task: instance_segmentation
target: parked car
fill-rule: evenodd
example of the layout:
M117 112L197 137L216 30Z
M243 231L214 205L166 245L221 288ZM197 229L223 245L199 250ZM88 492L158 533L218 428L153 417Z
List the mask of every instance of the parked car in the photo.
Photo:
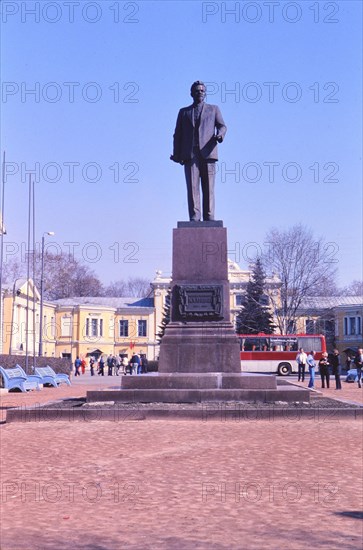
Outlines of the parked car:
M356 382L357 380L357 370L356 368L352 368L347 371L345 382Z

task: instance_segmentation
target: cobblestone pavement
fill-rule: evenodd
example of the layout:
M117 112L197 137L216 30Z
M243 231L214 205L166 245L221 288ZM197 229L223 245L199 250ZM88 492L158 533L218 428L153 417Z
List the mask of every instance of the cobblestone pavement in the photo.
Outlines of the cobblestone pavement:
M51 387L45 387L39 391L31 391L24 393L20 393L13 392L0 394L0 411L1 413L0 420L4 421L6 418L6 410L11 407L30 407L68 398L85 397L88 390L116 389L120 387L120 377L97 376L91 377L87 372L85 375L72 379L72 385L70 386L63 384L57 388Z
M361 549L363 540L362 523L362 421L325 418L308 421L293 417L279 420L206 421L44 422L4 424L0 427L1 447L1 550L125 550L244 550ZM8 394L5 398L18 398L28 405L48 400L54 399L54 388L28 394ZM82 396L90 385L81 379L72 386L55 389L57 398ZM105 379L91 382L94 388L116 383ZM346 391L355 391L350 384Z
M363 388L359 388L357 383L346 383L344 380L346 376L341 376L341 380L342 390L335 390L335 381L334 377L331 377L330 382L330 388L322 389L320 376L316 374L315 383L315 390L321 392L324 396L324 397L362 404L363 404ZM294 384L304 387L308 386L309 379L309 375L307 375L304 382L300 382L294 381Z

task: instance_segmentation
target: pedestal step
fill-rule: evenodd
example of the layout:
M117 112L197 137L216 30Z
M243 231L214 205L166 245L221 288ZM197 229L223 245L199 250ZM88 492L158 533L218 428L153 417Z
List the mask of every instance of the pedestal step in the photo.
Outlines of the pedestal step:
M129 403L201 403L215 401L241 401L256 402L295 401L300 402L305 401L309 401L310 392L305 389L292 386L281 389L199 389L140 389L132 390L128 389L118 390L91 391L87 392L87 402L109 401Z
M277 389L276 379L276 375L258 375L241 373L237 374L236 373L190 373L186 374L180 373L160 373L156 375L140 376L123 376L121 379L121 389L158 389L189 389L187 390L200 389Z

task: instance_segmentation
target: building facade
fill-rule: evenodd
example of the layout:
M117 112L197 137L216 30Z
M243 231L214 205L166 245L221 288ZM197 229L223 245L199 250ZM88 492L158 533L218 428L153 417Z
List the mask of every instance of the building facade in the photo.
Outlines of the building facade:
M163 276L159 270L150 285L150 295L146 298L80 297L62 299L43 303L43 330L42 347L44 356L70 358L106 355L125 355L130 358L134 351L146 355L149 360L157 360L159 353L158 335L162 321L172 278ZM297 314L292 333L325 334L329 350L337 346L341 352L348 348L355 349L362 345L362 329L363 303L359 297L314 297L305 299ZM21 355L38 355L39 349L40 309L40 295L32 280L17 279L12 287L5 293L3 303L3 353ZM241 270L237 263L229 261L228 267L230 286L230 298L231 320L234 324L252 273L247 270ZM266 293L274 293L274 302L278 301L280 293L280 280L275 276L266 279Z

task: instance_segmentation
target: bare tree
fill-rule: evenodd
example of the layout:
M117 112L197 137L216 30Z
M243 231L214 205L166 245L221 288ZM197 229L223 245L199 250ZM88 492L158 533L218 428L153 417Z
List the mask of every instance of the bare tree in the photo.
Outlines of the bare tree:
M123 297L145 297L149 295L151 290L150 287L150 282L148 279L139 277L132 277L134 278L129 278L127 282L123 280L119 280L111 283L105 287L104 292L104 296Z
M134 277L128 279L127 285L128 289L128 296L133 297L145 297L149 295L151 290L150 286L150 282L148 279L140 277Z
M326 287L328 281L334 281L337 260L332 256L331 249L332 243L325 243L322 237L315 239L311 230L300 224L286 230L281 230L274 228L268 232L266 239L269 251L263 256L263 263L268 274L275 273L281 279L281 301L278 295L270 291L270 297L278 327L281 333L293 332L299 309L307 296L316 294L323 280Z
M339 296L344 293L343 289L339 288L336 284L334 274L332 275L329 274L325 276L322 276L320 280L309 290L308 295L313 296L320 296L324 297L335 296Z
M355 280L353 280L348 286L343 289L343 291L344 295L349 296L356 296L363 297L363 281Z
M122 297L127 296L127 284L126 282L122 280L118 280L120 281L115 281L110 283L109 285L104 288L104 294L105 296L116 297Z
M102 285L96 274L87 266L73 256L68 254L54 254L47 252L45 256L44 283L44 295L45 299L52 300L76 296L101 296L103 291ZM21 261L17 258L15 258L4 264L4 271L6 274L6 283L13 284L14 280L20 277L26 277L26 261ZM41 266L41 259L40 254L38 251L35 256L35 284L40 290Z
M94 271L73 256L68 254L51 254L47 253L46 256L44 276L44 296L51 300L76 296L102 296L103 288L101 283ZM37 269L36 283L39 288L40 284L40 261L38 271Z
M16 258L12 258L3 263L3 279L6 285L12 285L16 279L26 276L26 265L19 260L21 259Z

